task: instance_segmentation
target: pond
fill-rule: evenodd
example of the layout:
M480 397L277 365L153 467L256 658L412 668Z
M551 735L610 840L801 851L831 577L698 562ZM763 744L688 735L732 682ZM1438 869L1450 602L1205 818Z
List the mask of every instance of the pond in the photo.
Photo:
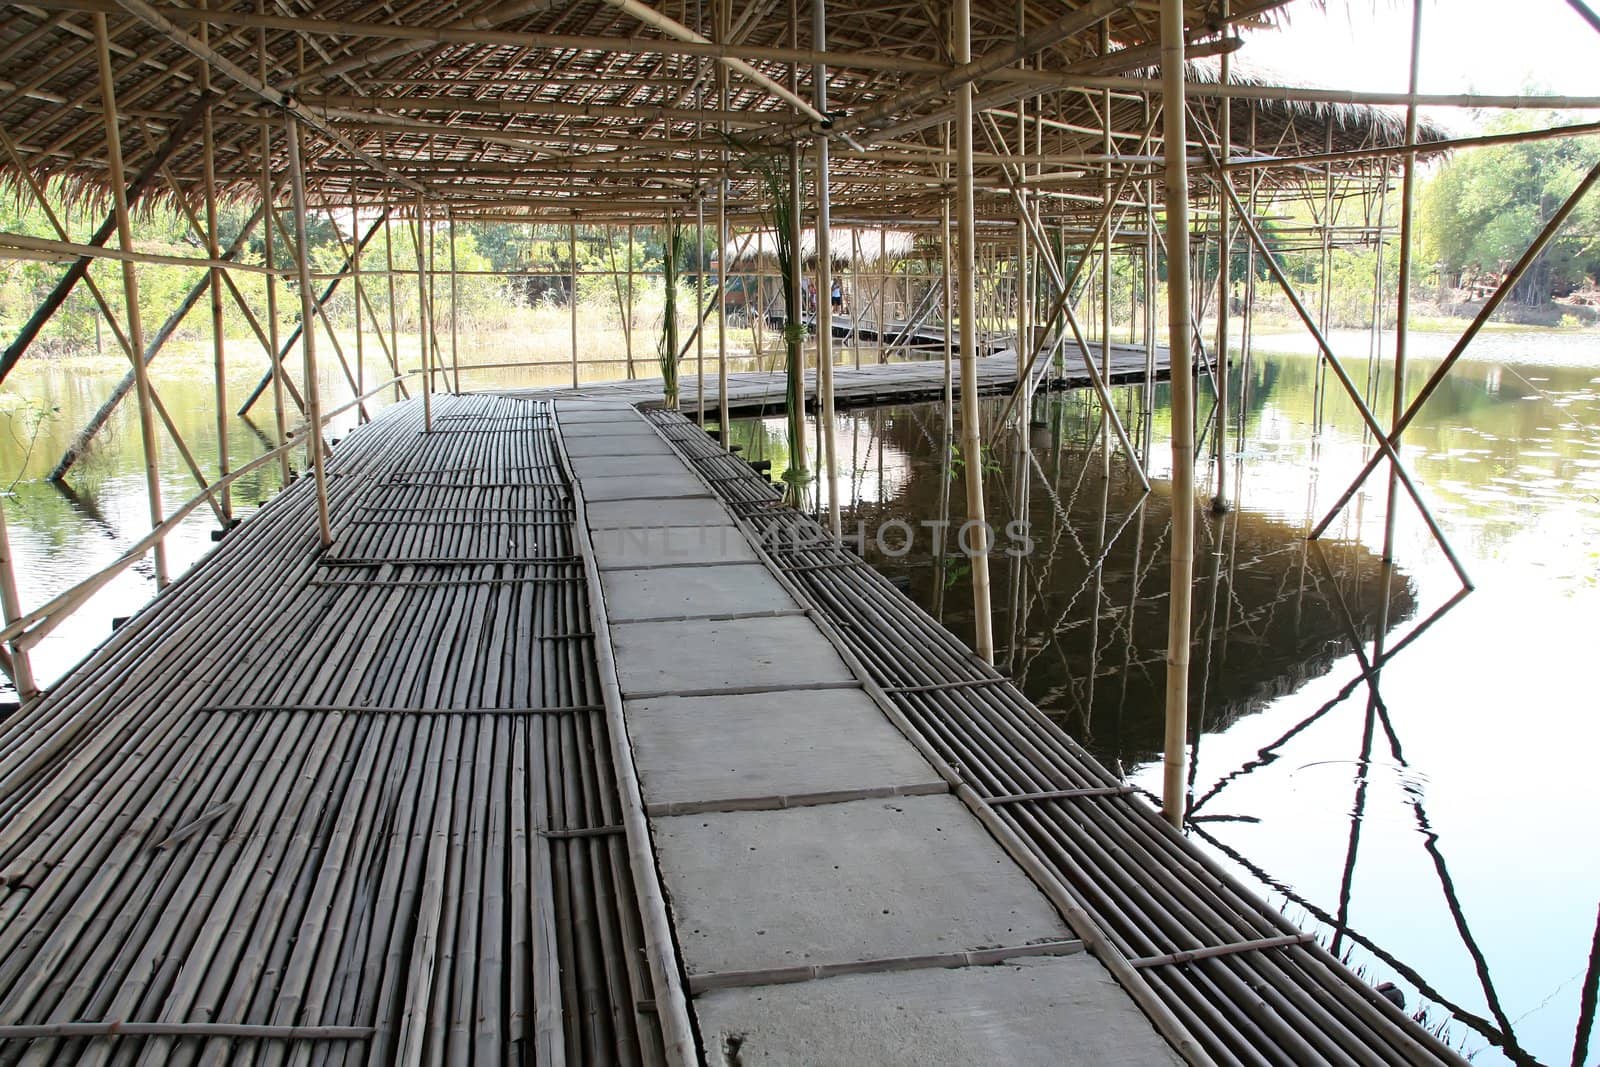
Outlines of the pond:
M1315 358L1292 353L1256 357L1233 407L1245 417L1246 445L1230 468L1238 506L1223 516L1199 506L1193 586L1191 836L1373 982L1392 981L1476 1063L1591 1063L1600 1039L1591 1037L1600 929L1600 850L1588 811L1589 756L1600 742L1595 686L1582 678L1600 622L1600 348L1588 337L1489 334L1455 370L1407 433L1405 456L1426 501L1477 588L1462 598L1462 584L1402 490L1392 568L1382 562L1387 477L1382 469L1315 543L1304 538L1373 453L1358 414L1343 395L1329 396L1319 433L1313 416ZM1117 407L1134 430L1152 430L1151 493L1144 492L1086 392L1040 397L1026 439L1003 435L985 455L987 516L1008 548L1007 524L1025 521L1032 551L992 557L992 603L997 665L1111 768L1150 794L1160 793L1170 513L1165 386L1145 421L1140 388L1118 390ZM866 557L967 642L973 641L972 592L965 557L933 536L941 522L965 520L960 456L948 452L940 404L842 412L837 423L846 536L864 534ZM781 419L740 425L748 454L786 466ZM1413 390L1454 339L1420 336ZM1393 659L1367 678L1378 635ZM1201 387L1202 422L1212 401Z
M1600 849L1590 825L1587 756L1600 748L1594 687L1580 679L1600 620L1600 349L1592 333L1486 333L1410 429L1405 454L1424 496L1477 588L1462 599L1456 575L1402 493L1392 569L1381 562L1386 484L1382 470L1314 545L1303 538L1372 452L1345 398L1330 395L1319 431L1313 418L1315 362L1292 337L1259 340L1285 353L1257 356L1234 403L1248 442L1230 469L1238 507L1221 517L1199 509L1194 592L1192 836L1375 982L1392 981L1478 1063L1591 1063ZM1117 410L1151 440L1152 493L1144 494L1086 392L1040 398L1027 437L1002 436L983 457L991 522L1026 521L1032 552L994 558L992 600L999 665L1107 764L1143 790L1159 791L1170 501L1165 387L1145 419L1139 388L1117 390ZM24 606L36 606L119 555L148 525L136 421L125 403L65 492L42 478L121 375L112 363L25 363L0 394L0 489L17 479L6 505ZM972 640L972 599L965 561L923 523L962 522L961 458L948 452L938 404L843 412L837 420L848 528L864 527L866 555L964 640ZM45 681L72 667L155 591L147 562L122 575L36 649L36 670ZM217 465L209 362L177 359L155 374L162 397L207 472ZM212 548L216 519L202 507L169 542L174 575ZM784 467L782 420L744 420L734 430L751 455ZM274 431L266 402L248 423L232 421L229 448L237 458L258 456ZM237 486L235 505L245 515L279 488L271 466ZM1448 335L1414 334L1415 386L1449 347ZM180 457L166 444L161 469L169 506L190 496ZM230 396L243 396L260 378L261 362L239 357L229 378ZM1392 657L1370 681L1363 675L1379 634ZM524 371L476 377L476 384L534 385ZM324 382L329 405L350 394L330 372ZM562 385L567 372L549 367L544 383Z

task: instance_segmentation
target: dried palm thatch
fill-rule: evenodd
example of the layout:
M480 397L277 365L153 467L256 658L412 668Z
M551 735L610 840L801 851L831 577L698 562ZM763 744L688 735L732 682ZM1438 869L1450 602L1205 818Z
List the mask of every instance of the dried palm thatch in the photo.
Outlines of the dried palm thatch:
M151 173L150 197L200 201L204 150L199 124L209 108L215 127L213 158L221 196L256 199L263 169L284 171L283 109L292 109L308 127L311 201L415 204L419 195L464 217L651 221L726 175L735 219L754 222L759 197L755 179L730 160L728 137L775 148L812 137L819 123L799 105L811 98L810 27L791 28L779 0L743 5L703 4L704 23L687 32L671 18L679 8L630 0L521 0L411 5L402 14L359 0L305 0L271 7L243 0L190 7L144 0L39 0L10 6L0 28L0 122L18 145L20 163L74 197L106 192L106 122L96 84L92 18L108 17L120 125L130 174ZM944 6L833 0L828 5L829 120L836 140L831 194L841 223L935 219L945 186L941 139L950 111ZM1027 71L1008 64L974 83L981 109L1014 130L1016 103L1026 97L1030 139L1043 158L1066 160L1101 150L1100 92L1075 85L1073 78L1141 72L1155 60L1156 18L1147 4L1107 4L1110 51L1104 55L1098 26L1063 36L1031 54ZM1235 143L1257 150L1325 143L1330 119L1337 148L1393 142L1399 135L1394 117L1373 109L1266 103L1234 108ZM1197 54L1232 50L1235 29L1267 22L1284 0L1236 4L1232 27L1224 34L1217 0L1188 4L1188 21ZM1046 214L1087 214L1101 195L1099 170L1064 162L1039 167L1049 184ZM981 58L1017 41L1018 4L976 3L973 48ZM1132 153L1139 142L1151 93L1141 88L1112 93L1111 134L1119 152ZM980 215L1008 218L1002 156L979 159ZM1023 26L1046 29L1091 4L1023 0ZM19 161L0 156L0 182L19 180ZM264 160L262 127L272 134Z

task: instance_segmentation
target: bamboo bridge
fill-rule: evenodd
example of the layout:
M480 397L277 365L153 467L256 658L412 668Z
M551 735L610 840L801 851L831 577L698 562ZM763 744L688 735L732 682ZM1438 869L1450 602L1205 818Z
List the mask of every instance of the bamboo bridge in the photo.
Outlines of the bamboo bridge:
M675 412L637 410L623 384L615 397L443 396L394 406L344 440L326 462L331 546L319 544L313 479L284 492L0 735L0 1061L69 1062L131 1053L168 1062L293 1053L321 1062L1021 1062L1455 1062L1444 1046L1220 869L969 650L809 518L784 506L769 481Z
M1248 360L1257 292L1275 288L1318 345L1317 419L1330 398L1357 411L1376 450L1313 538L1385 463L1463 584L1472 586L1400 458L1404 429L1596 182L1596 166L1553 215L1427 382L1381 419L1329 340L1328 298L1304 299L1282 258L1294 252L1330 278L1336 247L1374 248L1373 318L1413 280L1407 241L1389 278L1383 248L1409 230L1417 161L1473 145L1572 136L1578 125L1453 140L1418 107L1597 107L1600 98L1419 96L1415 14L1410 93L1345 93L1271 82L1232 61L1248 34L1272 29L1291 0L1064 0L913 5L848 0L670 5L652 0L187 5L159 0L0 0L0 186L37 210L35 233L0 233L0 257L63 266L0 355L0 384L84 295L130 367L51 474L65 479L125 395L133 397L149 524L113 563L40 604L24 604L0 507L0 662L21 707L0 723L0 1063L1110 1063L1273 1065L1460 1062L1449 1048L1231 877L1185 837L1188 643L1167 649L1162 811L1103 769L995 670L991 613L979 609L970 651L725 446L732 412L787 411L792 450L804 448L803 406L818 412L820 482L837 488L836 408L939 396L967 458L1026 413L1033 388L1087 388L1145 487L1153 418L1136 448L1108 392L1117 383L1171 381L1170 634L1188 634L1196 504L1230 507L1229 458L1247 445L1230 410L1234 341ZM565 356L517 336L515 365L476 359L456 233L490 226L522 266L500 296L562 296L569 316ZM119 575L150 560L157 597L59 682L35 678L29 651ZM152 381L150 365L200 307L208 311L216 463L197 459ZM771 292L798 326L802 288L828 295L845 275L853 312L814 335L761 339ZM636 279L661 291L660 382L596 383L636 369ZM227 536L195 569L171 582L166 540L203 508ZM596 287L613 289L626 354L585 352L579 310ZM732 261L758 367L782 358L783 373L729 374ZM286 490L238 529L230 495L241 478L276 471ZM246 397L229 392L230 329L261 346L261 376ZM133 219L163 210L180 233L160 250L138 246ZM878 350L872 366L835 366L839 331ZM966 515L984 515L984 464L963 463ZM165 304L139 280L156 268L192 272ZM229 436L258 404L272 415L241 456ZM991 603L987 552L967 558L974 604ZM472 391L475 373L526 369L522 384ZM894 352L946 344L951 360L895 363ZM1195 425L1201 381L1216 402L1209 443ZM636 266L638 226L650 228L657 267ZM1213 450L1212 485L1196 485L1196 445ZM175 470L198 490L180 504L164 498ZM344 414L360 424L334 448L325 431ZM685 418L714 410L723 443ZM1012 396L987 427L979 397ZM599 230L607 266L578 252ZM645 410L675 390L681 411Z

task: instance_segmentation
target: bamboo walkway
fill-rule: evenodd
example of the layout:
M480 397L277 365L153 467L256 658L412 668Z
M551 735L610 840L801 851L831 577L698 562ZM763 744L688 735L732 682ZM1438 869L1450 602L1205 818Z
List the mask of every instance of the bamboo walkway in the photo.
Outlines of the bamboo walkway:
M943 397L944 373L942 358L853 367L839 366L834 371L835 404L838 409L886 403L910 403ZM785 400L785 376L781 370L737 372L728 374L730 415L754 415L781 411ZM650 378L585 384L577 388L540 389L526 393L532 397L590 399L652 407L662 402L662 379ZM976 360L979 395L1010 394L1017 382L1016 354L1010 350ZM1146 355L1142 347L1112 344L1108 383L1118 385L1145 380ZM1063 376L1050 378L1043 387L1054 389L1075 389L1090 386L1090 378L1080 361L1069 357ZM680 410L697 414L702 394L700 377L687 373L680 378ZM702 393L708 414L718 409L719 384L714 374L706 374ZM1156 352L1156 379L1165 380L1169 375L1168 352L1163 347ZM808 409L816 408L815 369L806 372ZM952 387L959 396L959 370ZM684 369L693 368L692 356L684 361Z
M616 785L584 565L572 542L573 498L547 404L512 399L440 397L429 435L418 403L399 405L347 437L328 463L336 546L319 553L311 480L292 486L126 625L38 704L0 726L0 1063L181 1063L235 1059L329 1063L665 1063L648 955L650 915L641 913L625 834L627 807Z
M708 1063L1336 1064L1457 1062L1449 1050L1206 858L926 614L678 413L637 411L630 382L613 399L438 396L430 434L417 401L394 406L348 436L328 461L335 545L319 549L310 480L289 489L147 607L42 700L0 726L0 1063L686 1063L699 1051Z

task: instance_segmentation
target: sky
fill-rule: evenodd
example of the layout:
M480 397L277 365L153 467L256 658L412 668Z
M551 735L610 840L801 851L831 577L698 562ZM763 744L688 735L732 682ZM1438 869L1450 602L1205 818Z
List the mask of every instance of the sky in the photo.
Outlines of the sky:
M1564 0L1423 0L1420 87L1421 92L1518 94L1533 91L1573 95L1600 96L1600 35ZM1289 4L1286 29L1250 33L1238 61L1280 75L1288 84L1399 92L1406 90L1413 4L1396 0L1328 0L1323 8L1305 1ZM1455 130L1467 133L1478 125L1471 113L1460 109L1439 109L1429 114Z

